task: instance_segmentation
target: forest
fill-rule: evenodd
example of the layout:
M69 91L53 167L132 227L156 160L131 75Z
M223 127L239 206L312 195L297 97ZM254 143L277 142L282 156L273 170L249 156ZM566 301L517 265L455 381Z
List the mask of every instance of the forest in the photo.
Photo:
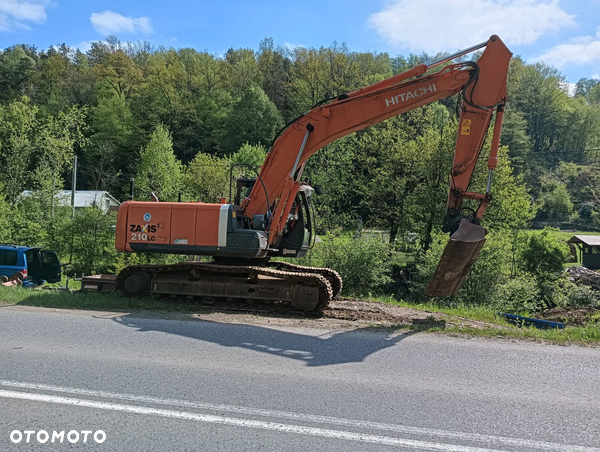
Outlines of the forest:
M231 163L249 163L259 167L274 137L288 123L321 101L357 89L445 55L354 52L343 43L317 48L277 46L271 38L264 39L256 49L231 49L221 56L189 48L156 48L146 42L123 42L111 36L93 43L87 53L63 44L43 50L21 43L0 51L0 242L42 246L56 250L72 272L113 272L134 261L176 259L172 256L119 255L113 245L115 214L89 208L72 218L70 209L55 202L56 191L70 189L74 155L78 157L77 190L105 190L121 201L128 199L130 179L135 178L135 199L149 199L152 191L163 201L176 201L181 190L184 201L216 202L229 194ZM498 169L494 174L493 201L484 219L491 238L459 298L460 302L490 304L501 294L501 303L559 305L569 299L595 299L596 295L569 286L560 274L570 252L547 231L530 231L548 226L600 230L600 80L581 78L573 90L559 70L541 62L531 64L514 55L509 68L508 94ZM415 110L332 142L310 159L303 178L323 193L314 198L318 232L323 241L304 260L309 264L335 267L345 276L347 294L401 294L418 299L447 238L439 233L443 220L459 113L456 96ZM490 140L486 140L471 188L484 189ZM31 190L32 196L22 197L22 191ZM233 176L244 175L237 166Z

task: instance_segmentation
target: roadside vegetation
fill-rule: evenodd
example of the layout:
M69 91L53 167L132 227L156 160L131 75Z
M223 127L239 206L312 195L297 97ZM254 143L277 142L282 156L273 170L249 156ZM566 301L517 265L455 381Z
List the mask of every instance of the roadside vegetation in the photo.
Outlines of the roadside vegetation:
M278 129L322 100L362 87L443 55L391 55L373 52L352 52L344 45L290 50L266 38L257 49L229 49L223 57L189 49L152 48L148 43L123 43L114 36L94 43L86 54L64 45L41 50L19 43L0 52L0 242L43 247L57 251L67 276L117 272L129 264L178 262L187 256L121 254L114 249L115 212L103 213L95 207L79 209L73 218L72 209L54 195L60 190L70 188L73 157L78 155L77 189L106 190L120 201L128 199L130 178L135 178L135 200L148 200L152 191L162 200L175 201L181 192L184 201L216 202L229 195L230 177L254 177L254 172L241 163L259 168ZM448 299L427 299L423 294L448 237L438 232L443 222L458 121L455 97L425 106L330 143L308 161L303 177L323 194L313 197L320 242L298 263L337 269L344 279L344 296L381 300L505 325L495 314L503 311L532 317L551 309L600 309L599 288L569 279L564 267L577 264L577 257L565 242L578 230L600 234L600 80L581 78L572 97L560 72L544 63L529 64L517 56L510 64L507 102L498 166L494 173L493 200L483 221L489 237L461 292ZM1 301L113 309L167 308L162 302L95 296L0 290ZM471 188L483 192L487 176L486 160L491 140L487 137ZM598 318L592 313L587 326L568 329L555 334L597 338ZM542 335L551 334L520 329L518 334ZM476 206L465 204L465 213Z

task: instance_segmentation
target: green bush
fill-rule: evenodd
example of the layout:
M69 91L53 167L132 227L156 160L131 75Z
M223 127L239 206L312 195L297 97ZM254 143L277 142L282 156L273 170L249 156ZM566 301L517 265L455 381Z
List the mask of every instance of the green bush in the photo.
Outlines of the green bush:
M540 293L540 299L538 305L537 311L545 309L550 309L556 307L562 307L566 306L569 292L570 292L572 284L564 273L558 273L553 275L549 274L538 276L536 278L537 283Z
M506 280L503 284L499 285L498 289L495 295L495 304L498 310L514 313L524 311L535 311L539 309L539 303L540 295L537 280L531 274L524 274L514 278Z
M422 302L429 301L429 298L425 295L425 291L430 281L434 274L441 257L444 249L449 239L449 235L438 233L432 236L431 246L427 252L418 252L413 263L413 272L412 279L409 286L409 296L413 301Z
M76 212L75 218L65 224L64 236L72 239L72 264L68 272L91 274L104 273L109 273L113 271L117 253L114 245L115 237L116 213L112 212L105 214L100 210L94 207L87 207Z
M389 265L391 250L389 243L381 237L371 238L360 238L354 239L348 236L335 237L329 234L322 238L322 242L317 244L303 259L291 261L296 263L318 267L327 267L338 271L343 279L343 294L356 296L382 293L386 284L390 282Z
M600 308L600 293L588 286L575 284L571 283L571 286L568 292L566 302L566 306L571 307L585 307Z
M564 183L546 177L541 179L542 189L538 202L539 203L538 218L554 221L571 221L577 218L577 213L574 208L574 205L571 199L570 193Z
M563 272L563 264L567 262L570 254L568 246L556 237L550 234L551 228L546 228L541 231L533 231L526 233L519 246L520 248L517 259L521 269L538 277L545 275L554 274Z
M447 304L480 305L490 305L494 303L494 295L498 287L508 279L512 260L510 239L505 232L489 233L485 244L477 260L473 265L466 280L458 294L452 297L438 300ZM424 301L428 299L424 294L427 286L436 269L446 245L449 239L447 235L437 234L428 252L420 254L415 260L415 270L410 292L412 298L417 301Z
M452 297L437 299L445 304L488 306L511 312L533 312L545 309L577 303L591 305L595 303L594 294L584 289L573 287L566 277L563 266L569 255L568 247L550 234L550 229L513 235L506 231L493 231L488 234L485 245L458 294ZM425 290L439 262L448 239L446 235L437 235L430 250L416 257L414 277L410 289L410 296L415 301L426 301Z

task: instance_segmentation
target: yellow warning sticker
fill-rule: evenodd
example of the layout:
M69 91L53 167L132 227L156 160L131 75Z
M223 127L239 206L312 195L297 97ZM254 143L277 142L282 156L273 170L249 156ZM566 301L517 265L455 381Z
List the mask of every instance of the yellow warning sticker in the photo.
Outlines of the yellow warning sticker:
M471 119L464 119L461 126L461 135L470 135L471 125Z

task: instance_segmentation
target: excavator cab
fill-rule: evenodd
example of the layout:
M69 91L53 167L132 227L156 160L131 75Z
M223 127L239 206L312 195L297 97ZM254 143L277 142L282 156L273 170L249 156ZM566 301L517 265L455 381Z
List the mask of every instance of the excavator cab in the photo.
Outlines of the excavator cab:
M279 246L275 249L269 251L269 257L303 257L311 247L315 237L314 230L314 219L311 213L310 199L315 191L309 184L302 183L295 198L286 223L283 232ZM252 190L256 182L255 178L238 178L236 181L236 194L234 198L234 204L239 205ZM258 215L253 218L253 229L267 229L269 226L265 220L263 215Z
M311 247L314 239L314 226L310 206L310 199L315 190L308 185L303 184L300 188L291 209L282 237L278 252L270 255L275 256L286 256L303 257Z
M241 201L243 201L251 192L254 187L257 178L235 178L236 186L236 194L234 198L234 205L241 205Z

